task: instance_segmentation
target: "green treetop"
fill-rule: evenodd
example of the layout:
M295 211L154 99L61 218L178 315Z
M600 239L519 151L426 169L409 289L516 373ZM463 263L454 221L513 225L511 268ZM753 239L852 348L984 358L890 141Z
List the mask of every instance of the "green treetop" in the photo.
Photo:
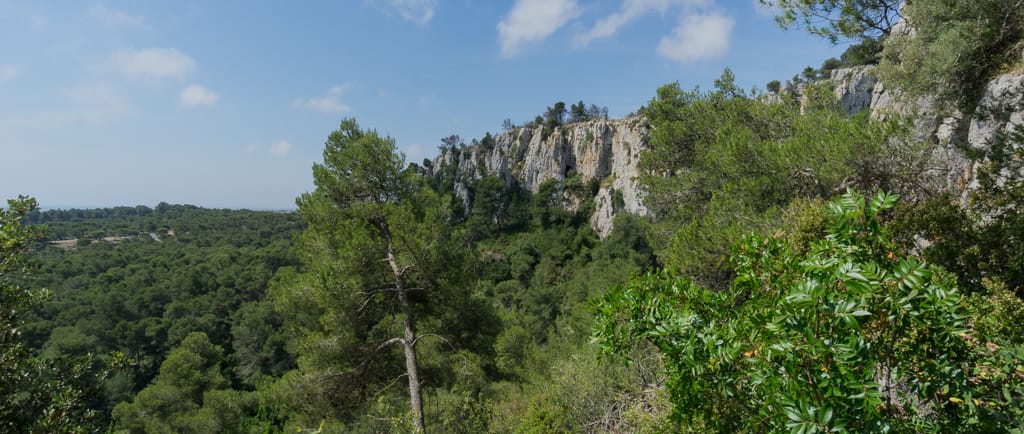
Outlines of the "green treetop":
M274 292L277 304L303 336L299 346L299 372L284 380L301 378L310 392L319 397L318 408L305 411L313 417L336 418L347 408L361 404L385 387L401 372L408 385L412 430L424 431L421 368L416 345L423 339L446 335L444 327L456 327L459 321L452 321L425 333L420 330L423 321L443 315L460 297L447 297L445 291L459 289L465 272L446 226L451 215L446 200L423 185L412 170L404 169L404 156L397 152L394 141L373 131L361 130L353 119L347 119L328 137L323 162L313 166L316 190L298 197L299 211L310 225L299 240L299 250L305 266L304 273L285 276ZM401 348L400 363L391 348Z

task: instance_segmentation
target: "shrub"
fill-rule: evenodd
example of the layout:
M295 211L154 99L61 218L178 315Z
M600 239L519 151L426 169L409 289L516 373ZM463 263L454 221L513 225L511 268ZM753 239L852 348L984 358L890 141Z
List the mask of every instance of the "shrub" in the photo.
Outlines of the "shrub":
M878 216L895 204L897 197L880 192L870 200L850 191L828 204L826 232L808 246L796 246L791 238L748 236L735 246L732 261L737 277L727 291L712 291L666 272L641 278L607 293L599 304L595 339L605 353L619 354L640 339L659 347L664 359L675 420L724 432L789 432L982 431L1020 429L1022 388L1021 347L1001 348L970 329L959 294L948 272L897 252Z

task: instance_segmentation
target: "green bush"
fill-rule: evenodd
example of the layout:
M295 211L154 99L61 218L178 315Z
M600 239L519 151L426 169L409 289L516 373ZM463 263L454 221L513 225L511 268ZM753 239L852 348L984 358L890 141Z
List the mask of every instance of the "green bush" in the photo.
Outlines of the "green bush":
M792 238L749 236L734 247L733 264L737 276L727 291L712 291L666 272L641 278L609 292L600 303L595 339L606 353L619 353L640 339L659 347L664 358L674 418L682 422L724 432L791 432L982 431L1020 429L1021 393L1020 346L1003 349L971 330L961 298L948 272L898 253L878 215L893 206L897 197L880 192L870 199L850 192L829 203L826 234L805 246L795 245Z

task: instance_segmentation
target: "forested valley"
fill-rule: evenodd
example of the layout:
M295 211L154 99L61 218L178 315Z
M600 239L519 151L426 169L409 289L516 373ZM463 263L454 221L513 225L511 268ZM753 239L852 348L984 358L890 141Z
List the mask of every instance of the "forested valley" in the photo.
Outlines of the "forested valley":
M916 31L894 31L896 2L830 2L778 1L783 25L804 22L813 33L855 40L845 55L764 90L742 90L728 69L709 91L665 84L637 114L649 129L638 177L650 215L617 214L611 233L601 238L589 223L601 181L572 174L545 181L534 192L492 175L457 180L458 173L407 162L392 139L346 118L327 137L322 160L311 168L315 189L296 198L297 211L281 212L211 209L174 205L40 211L31 197L12 199L0 214L0 432L321 432L541 433L554 432L1023 432L1024 424L1024 235L1023 100L1020 94L1002 97L1020 104L993 112L981 103L987 81L1006 74L1024 80L1024 10L1019 1L918 0L898 10ZM874 117L868 109L850 116L836 100L827 71L871 64L884 84L899 88L907 101L927 100L928 109L969 119L1002 119L1007 126L983 149L918 135L912 113ZM941 186L946 173L935 173L947 144L977 164L976 183L959 191ZM567 121L564 104L517 128L541 127L547 135L574 122L593 122L581 100ZM459 182L468 184L468 208L453 191ZM443 144L467 152L490 142L483 142ZM836 17L831 26L813 25L822 13Z

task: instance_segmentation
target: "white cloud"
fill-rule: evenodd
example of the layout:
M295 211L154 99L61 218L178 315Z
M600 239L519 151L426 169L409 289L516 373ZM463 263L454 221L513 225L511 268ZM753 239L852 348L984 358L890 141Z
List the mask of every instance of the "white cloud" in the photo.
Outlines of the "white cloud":
M111 9L101 4L95 4L87 11L87 15L91 18L96 20L107 26L114 27L140 27L144 26L144 22L141 16L137 16L131 15L122 11Z
M280 157L286 157L291 151L294 145L284 140L277 142L270 145L268 151L270 154Z
M437 0L370 0L370 2L382 8L387 12L397 14L405 20L421 25L428 23L434 15L437 5Z
M139 50L130 49L119 51L111 56L110 63L114 70L128 77L135 78L152 78L159 79L171 77L181 78L189 74L196 69L196 61L189 56L173 48L147 48Z
M13 66L4 66L0 67L0 82L2 82L14 79L18 74L18 70Z
M340 100L340 97L353 87L351 83L345 83L347 84L337 85L330 88L325 95L320 97L302 98L295 99L291 105L295 108L304 108L322 112L326 114L337 114L348 113L352 111L351 107Z
M516 0L508 15L500 21L497 27L501 46L502 55L508 57L517 54L522 45L542 41L573 19L579 16L581 11L575 0Z
M301 100L297 100L294 106L307 108L329 114L337 114L348 113L352 111L351 107L348 105L339 101L336 97L330 96L326 96L324 97L317 97Z
M695 14L682 17L679 24L673 29L672 34L662 38L657 48L657 52L664 57L677 62L684 63L713 58L723 55L728 51L731 31L735 23L733 18L717 14Z
M577 45L585 46L596 39L613 36L620 28L649 13L658 13L663 14L673 7L693 7L704 6L708 5L708 0L624 0L619 11L597 21L590 30L577 36L576 41Z
M183 106L190 107L205 105L214 105L219 99L219 95L202 85L194 84L188 86L183 89L180 95L180 101Z

